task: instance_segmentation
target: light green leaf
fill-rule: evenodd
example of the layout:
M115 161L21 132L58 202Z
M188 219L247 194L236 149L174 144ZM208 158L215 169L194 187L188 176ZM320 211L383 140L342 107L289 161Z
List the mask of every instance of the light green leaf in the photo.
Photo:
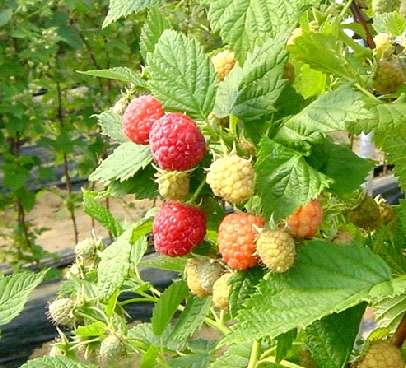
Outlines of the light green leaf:
M327 133L337 131L345 131L350 123L355 121L372 117L372 115L368 110L363 101L361 94L355 91L348 86L342 86L336 90L326 93L305 108L298 114L289 119L285 124L289 128L294 130L300 134L306 136L310 136L316 133Z
M317 96L321 94L325 91L326 85L326 75L319 71L313 69L307 64L302 64L297 66L297 73L295 73L295 77L293 85L298 92L306 99Z
M75 335L81 337L85 340L90 337L96 337L104 335L108 327L106 324L100 321L96 321L88 325L79 326L75 331Z
M159 300L155 305L152 316L151 320L152 326L153 331L155 335L162 335L176 311L181 302L185 299L188 293L188 289L184 281L174 281L169 288L164 291Z
M267 138L263 138L260 144L260 150L258 154L258 160L255 167L257 177L256 182L257 190L261 197L263 210L266 216L274 215L275 221L285 217L302 205L317 197L326 188L331 184L331 180L321 173L317 171L308 164L301 153L281 145Z
M297 337L298 333L297 329L293 329L289 331L276 337L277 345L275 356L275 359L278 363L282 361L288 354L288 353Z
M125 67L114 67L110 69L99 70L77 71L78 73L91 76L116 80L134 84L136 86L145 88L145 83L138 74L133 71L129 68Z
M93 117L96 117L99 125L102 129L101 134L106 135L116 142L121 143L128 142L128 138L124 136L122 129L122 122L121 118L118 114L111 111L105 111L101 113L93 115Z
M133 227L123 233L120 237L103 251L101 255L101 258L98 269L98 289L100 298L106 299L122 285L129 271L130 263L131 245L130 241L132 235Z
M192 336L195 331L200 328L204 320L210 309L211 303L211 298L205 298L189 297L186 307L182 312L178 319L174 328L171 335L171 339L178 341L182 345L184 345L189 337Z
M160 255L153 255L143 259L140 265L143 267L148 267L177 272L182 273L184 270L186 263L186 259L183 257L172 257Z
M17 273L9 276L0 277L0 325L6 324L19 315L23 309L31 293L43 280L48 270L45 270L38 273L24 272Z
M406 116L406 103L381 103L370 108L370 115L361 120L350 122L351 129L354 133L359 134L362 132L367 133L374 131L380 134L384 134L393 130L396 130L403 127Z
M279 0L220 0L210 2L209 20L214 31L219 32L224 42L230 44L235 52L237 57L240 62L244 61L247 54L250 50L270 37L281 34L288 34L288 30L297 23L302 3L299 1L291 2Z
M157 358L159 355L160 351L159 347L152 345L151 345L145 353L140 363L140 368L153 368L157 367L157 361L156 363Z
M89 181L98 181L107 184L115 180L124 181L135 175L136 172L147 167L153 159L148 146L137 145L132 142L127 142L122 144L114 150L112 154L109 155L89 177Z
M209 59L202 48L195 39L189 38L183 34L170 30L165 30L162 34L158 42L155 47L154 53L148 55L148 70L150 74L149 84L154 96L158 98L165 106L169 110L183 112L198 120L204 120L213 109L216 85L214 68Z
M140 237L133 245L131 253L131 262L133 266L138 266L148 247L148 242L146 237Z
M394 290L393 295L373 305L375 313L376 320L379 322L379 326L387 328L391 331L394 331L402 319L406 311L406 278L403 276L393 280L393 288Z
M295 39L294 44L288 47L289 50L294 59L306 63L312 68L325 73L355 80L357 80L357 73L346 59L345 54L345 45L335 36L331 34L311 32L307 32Z
M145 222L140 225L135 225L126 231L113 243L102 252L98 270L98 285L99 295L102 299L106 299L119 288L120 288L128 274L130 266L132 247L140 238L144 236L150 231L150 227Z
M168 19L164 17L158 7L154 7L149 10L147 19L144 25L141 30L140 41L140 52L144 59L146 59L147 53L154 52L155 46L164 30L171 28L171 25Z
M235 344L231 345L223 355L215 360L210 366L210 368L246 368L248 365L251 353L251 343L248 339L240 344Z
M389 33L395 36L401 36L406 30L406 19L400 15L398 11L395 11L390 13L376 14L374 18L373 26L378 33Z
M38 358L29 361L19 368L96 368L93 364L83 364L66 357L53 357L46 356Z
M239 323L231 327L232 332L224 338L223 344L238 343L252 339L259 339L268 335L273 338L294 328L304 328L328 315L341 312L360 303L378 299L393 292L390 269L380 258L371 252L368 248L356 246L343 247L319 240L313 240L298 248L298 254L296 262L292 269L285 274L271 275L262 281L256 293L245 304L245 308L238 313L237 319Z
M100 223L101 225L111 232L114 237L120 236L123 231L121 224L117 221L109 210L100 203L97 199L97 194L98 193L84 190L83 193L83 206L84 212Z
M108 13L103 23L103 28L107 27L107 26L116 21L121 17L125 17L133 13L137 13L142 11L149 7L154 6L158 4L163 0L110 0Z
M363 303L339 313L335 313L315 322L305 330L305 341L317 365L326 368L342 368L346 367L349 358L354 346L354 343L359 331L359 326L367 304Z

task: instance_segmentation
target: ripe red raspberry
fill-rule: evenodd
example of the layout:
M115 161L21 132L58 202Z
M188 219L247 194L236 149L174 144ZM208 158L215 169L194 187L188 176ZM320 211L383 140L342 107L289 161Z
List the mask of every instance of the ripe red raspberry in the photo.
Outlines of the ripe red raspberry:
M315 236L322 221L323 210L318 200L312 200L312 201L301 207L288 217L287 222L289 232L293 237L298 238L311 238Z
M155 217L153 226L154 244L155 250L169 256L182 256L187 254L197 245L203 241L206 231L206 215L201 209L194 207L175 201L168 201L163 204Z
M199 163L204 157L206 150L205 140L195 122L185 115L180 113L168 113L155 123L152 126L149 137L150 141L150 147L154 158L160 168L166 170L171 171L175 170L182 171L189 170Z
M254 266L257 264L257 258L254 254L256 251L256 246L255 242L257 234L255 228L255 227L262 227L266 224L262 217L245 213L234 213L226 216L223 220L219 227L218 238L219 250L222 255L224 261L233 269L244 270Z
M130 140L137 144L145 145L148 144L150 129L154 122L158 120L164 115L164 111L160 102L150 95L145 95L134 99L127 107L123 115L123 132Z

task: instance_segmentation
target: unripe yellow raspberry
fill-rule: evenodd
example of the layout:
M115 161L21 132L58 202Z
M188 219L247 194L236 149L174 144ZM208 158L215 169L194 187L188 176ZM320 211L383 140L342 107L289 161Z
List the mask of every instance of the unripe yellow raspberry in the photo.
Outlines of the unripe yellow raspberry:
M71 326L73 325L75 318L73 313L75 308L75 303L69 298L61 298L55 300L49 304L48 309L48 313L50 318L56 325Z
M214 66L216 72L220 80L224 80L224 79L230 72L233 68L236 62L236 61L234 53L227 50L220 52L213 56L212 56L211 60Z
M213 302L215 306L216 307L224 310L228 308L229 304L229 299L231 288L231 284L230 286L229 281L233 274L231 273L227 273L223 275L214 283L213 288Z
M207 174L206 181L210 186L214 194L233 204L239 204L249 199L254 194L255 174L251 161L240 157L235 154L232 154L216 160L212 163Z
M394 50L394 48L392 44L392 39L390 34L386 33L378 33L374 38L375 45L376 47L376 51L379 58L386 57L388 57L393 54Z
M405 362L402 357L400 350L390 343L385 341L380 341L371 344L367 351L366 355L362 358L357 368L405 368Z
M169 172L161 171L156 174L157 180L156 180L159 186L158 190L160 195L164 198L170 200L182 200L188 195L189 191L190 178L188 172L169 171Z
M296 253L294 240L288 233L281 231L275 231L269 230L261 233L257 240L257 253L264 264L273 272L282 273L290 269L294 262Z
M213 287L214 282L220 277L223 272L223 268L220 264L216 262L211 260L197 259L188 259L185 270L186 272L187 284L192 294L193 294L199 297L204 297L209 295L212 293Z

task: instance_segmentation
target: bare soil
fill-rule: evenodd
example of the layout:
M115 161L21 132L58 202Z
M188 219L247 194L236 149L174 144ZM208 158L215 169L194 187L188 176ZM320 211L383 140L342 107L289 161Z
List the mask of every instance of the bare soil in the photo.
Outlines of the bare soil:
M49 252L58 252L74 247L75 241L72 222L68 211L64 205L62 196L53 191L44 191L39 194L33 211L28 214L27 220L31 222L34 228L41 228L46 229L36 238L36 243ZM148 209L152 207L152 201L148 200L136 200L130 195L123 198L109 198L109 207L112 214L125 223L132 223L142 217ZM103 227L96 223L93 228L91 219L80 206L76 210L76 219L79 235L79 241L91 236L93 230L97 236L103 238L108 236L107 232ZM8 228L15 220L15 214L13 210L8 210L1 214L2 220L0 220L0 233L10 235L12 229ZM9 237L0 238L0 252L10 248L12 241Z

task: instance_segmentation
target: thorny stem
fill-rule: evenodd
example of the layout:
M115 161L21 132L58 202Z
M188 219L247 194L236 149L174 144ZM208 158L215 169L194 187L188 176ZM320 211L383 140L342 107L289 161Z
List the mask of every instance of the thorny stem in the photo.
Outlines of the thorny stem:
M252 345L250 358L248 364L247 368L257 368L259 349L259 342L256 340L255 340Z
M366 34L366 38L367 46L372 49L375 48L375 44L374 40L367 23L361 10L358 5L354 2L351 2L350 7L354 17L355 21L359 23L363 28Z
M392 338L392 342L396 347L401 348L401 347L406 339L406 315L405 313L393 337Z

